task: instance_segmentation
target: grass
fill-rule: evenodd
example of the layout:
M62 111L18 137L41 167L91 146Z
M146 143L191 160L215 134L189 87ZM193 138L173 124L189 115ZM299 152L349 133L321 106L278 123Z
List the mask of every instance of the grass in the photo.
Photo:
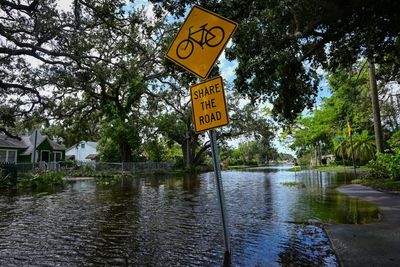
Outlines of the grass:
M293 167L288 169L288 171L294 172L303 170L304 168L305 170L305 167L299 166L295 166Z
M247 168L258 167L258 165L232 165L234 166L229 166L225 169L230 170L238 170Z
M395 181L391 179L356 179L351 182L354 184L359 184L371 187L375 189L382 190L391 191L395 191L400 192L400 181Z
M46 171L36 171L38 172L21 175L22 176L19 177L18 186L22 188L32 188L45 187L57 185L62 185L63 181L64 173L60 172Z
M334 172L334 171L338 172L343 171L351 171L353 170L353 166L347 166L335 165L337 166L331 165L333 166L321 166L317 167L318 170L323 171L329 172L330 171ZM356 171L366 171L369 169L365 166L356 166Z
M353 166L349 166L333 165L330 165L326 166L315 166L311 167L305 166L295 166L287 170L292 172L299 171L309 169L318 170L324 172L338 172L347 171L345 172L351 171L353 170ZM363 166L357 166L356 169L356 171L367 171L368 169L367 167Z
M304 188L306 187L304 183L300 182L283 182L285 183L280 183L285 186L292 187Z

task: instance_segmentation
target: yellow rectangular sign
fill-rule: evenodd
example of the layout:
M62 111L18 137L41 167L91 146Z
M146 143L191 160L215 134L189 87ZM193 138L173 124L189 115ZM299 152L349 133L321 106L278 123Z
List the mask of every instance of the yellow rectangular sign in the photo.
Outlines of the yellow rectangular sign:
M198 6L193 7L180 29L168 50L166 57L182 67L196 75L202 79L206 79L211 71L218 58L229 40L236 29L238 24L226 18Z
M211 129L227 125L229 122L228 114L225 96L222 76L217 77L195 85L190 87L191 95L192 109L195 132L202 132Z

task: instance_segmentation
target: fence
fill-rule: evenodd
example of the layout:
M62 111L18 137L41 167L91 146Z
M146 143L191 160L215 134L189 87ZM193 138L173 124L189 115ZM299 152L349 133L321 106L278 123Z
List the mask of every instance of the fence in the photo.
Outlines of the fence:
M56 162L42 162L44 161L33 164L34 163L17 163L16 166L18 173L25 173L33 171L31 170L35 170L39 169L43 171L47 170L52 171L60 171L61 167L60 168L60 163Z
M154 170L171 170L173 166L173 163L169 162L122 162L121 165L123 171L129 171L133 172L137 171Z
M121 162L117 163L113 162L85 162L80 166L93 169L97 171L122 171L137 172L151 170L171 170L174 164L170 162Z
M21 163L13 164L18 173L27 173L38 169L42 170L59 171L62 169L87 169L95 171L104 171L119 172L123 171L136 172L151 170L171 170L174 164L170 162L96 162L92 161L90 162L61 163L57 162L41 162L33 164L34 163Z
M18 173L24 173L31 172L32 170L40 168L39 163L34 163L36 164L30 163L17 163L16 166Z

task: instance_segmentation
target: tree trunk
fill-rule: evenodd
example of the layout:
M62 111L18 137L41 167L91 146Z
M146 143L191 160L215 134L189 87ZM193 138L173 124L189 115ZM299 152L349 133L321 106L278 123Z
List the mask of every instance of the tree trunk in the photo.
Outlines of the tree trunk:
M184 166L187 170L188 169L190 168L190 161L189 157L190 153L188 153L189 148L188 146L188 142L185 140L186 141L181 144L181 148L183 156L183 160Z
M192 169L196 165L195 163L195 159L194 152L196 148L191 144L193 144L192 140L191 140L187 138L183 143L181 146L182 151L183 155L184 165L187 170Z
M124 162L131 162L133 161L132 154L132 150L131 146L128 141L125 137L121 137L120 139L120 143L121 161Z
M190 149L191 151L190 146L190 136L188 130L186 133L186 145L184 153L183 152L184 158L186 162L185 167L186 165L186 169L190 169L191 167L191 165L190 154L191 156ZM185 154L186 152L186 156Z
M191 138L190 137L189 141L185 140L184 142L180 143L182 152L183 154L184 165L187 169L191 169L197 166L201 163L202 156L210 147L210 142L207 143L200 147L197 147L197 141L198 135L196 134L189 135Z
M372 59L368 59L369 72L369 76L371 95L371 99L374 118L374 131L375 135L376 149L378 153L382 153L384 151L383 142L383 138L381 122L380 110L377 85L375 70L375 64L373 60Z

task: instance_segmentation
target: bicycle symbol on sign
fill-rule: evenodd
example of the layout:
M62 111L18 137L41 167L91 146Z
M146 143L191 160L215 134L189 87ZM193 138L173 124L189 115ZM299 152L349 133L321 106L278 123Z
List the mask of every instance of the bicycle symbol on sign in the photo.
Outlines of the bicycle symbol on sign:
M211 47L215 47L222 43L224 39L224 32L223 28L219 26L215 26L209 29L206 29L207 23L202 25L199 30L192 32L193 25L189 29L189 33L187 39L182 40L178 45L176 50L177 56L181 59L186 59L191 56L194 50L194 43L198 43L203 50L205 45ZM201 33L201 38L195 39L195 35L200 35Z

